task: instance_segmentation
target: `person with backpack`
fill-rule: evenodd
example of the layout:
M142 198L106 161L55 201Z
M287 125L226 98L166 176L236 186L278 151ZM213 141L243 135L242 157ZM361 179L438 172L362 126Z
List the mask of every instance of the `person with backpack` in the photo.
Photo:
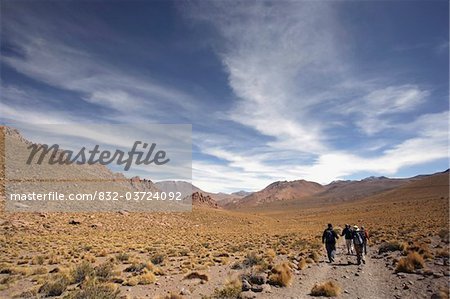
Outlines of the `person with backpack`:
M365 261L363 253L365 238L365 236L364 231L360 230L356 224L353 228L353 242L357 257L357 264L360 265L362 261L365 265Z
M364 241L364 254L367 255L367 244L369 239L369 235L367 230L363 227L365 226L361 226L361 231L365 232L364 233L365 238Z
M349 224L345 224L345 227L343 231L342 232L341 236L345 236L345 240L348 253L346 254L353 254L353 239L352 241L353 236L353 232L351 227Z
M326 248L328 258L330 263L334 262L335 253L336 249L336 241L339 237L337 233L333 230L333 227L331 223L329 223L327 229L324 230L322 237L322 243L324 243Z

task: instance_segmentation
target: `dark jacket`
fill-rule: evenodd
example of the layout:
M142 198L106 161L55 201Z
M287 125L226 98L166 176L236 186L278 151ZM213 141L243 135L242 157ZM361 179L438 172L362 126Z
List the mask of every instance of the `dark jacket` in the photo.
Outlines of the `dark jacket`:
M353 230L351 228L347 227L345 228L343 229L345 230L343 230L341 235L344 236L345 234L345 239L352 239L353 235Z
M322 238L322 243L331 244L335 244L337 239L339 238L339 237L335 231L331 228L327 228L323 233Z

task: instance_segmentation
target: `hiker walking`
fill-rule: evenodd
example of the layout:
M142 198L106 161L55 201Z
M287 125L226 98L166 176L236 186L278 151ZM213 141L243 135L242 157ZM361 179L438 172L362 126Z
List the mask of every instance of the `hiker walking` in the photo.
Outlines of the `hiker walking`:
M322 237L322 243L324 243L326 248L328 258L330 263L334 262L334 258L336 249L336 241L339 237L337 233L333 230L333 227L331 223L329 223L327 229L324 230Z
M364 250L364 254L367 255L367 244L369 239L369 235L367 230L363 227L365 226L361 226L361 230L364 234L364 245L363 243Z
M346 254L353 254L353 232L351 227L349 224L345 224L345 227L343 231L342 232L341 236L344 236L348 253Z
M357 257L357 264L360 265L362 261L365 265L365 261L363 253L364 248L365 236L364 231L360 230L356 224L353 228L353 242Z

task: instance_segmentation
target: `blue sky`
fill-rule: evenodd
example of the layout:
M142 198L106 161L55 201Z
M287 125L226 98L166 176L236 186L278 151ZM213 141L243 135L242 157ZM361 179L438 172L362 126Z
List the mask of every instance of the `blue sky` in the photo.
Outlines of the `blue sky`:
M448 169L448 65L449 8L447 1L214 1L6 1L1 2L1 117L3 122L54 123L190 123L193 130L193 184L208 191L259 190L275 180L309 179L325 184L338 179L358 179L371 175L402 177Z

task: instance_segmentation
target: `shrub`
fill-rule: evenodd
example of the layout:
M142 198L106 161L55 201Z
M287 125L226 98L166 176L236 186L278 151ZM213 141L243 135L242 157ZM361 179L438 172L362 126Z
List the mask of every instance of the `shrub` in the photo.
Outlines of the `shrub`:
M130 272L139 273L143 271L146 267L146 264L144 263L134 263L128 267L124 269L124 272Z
M410 273L414 272L415 269L419 269L423 268L425 264L424 261L423 257L417 252L410 252L407 257L401 259L398 263L395 271L398 273L399 272Z
M37 255L39 256L34 256L31 262L34 265L43 265L45 261L45 257L41 255Z
M154 265L158 265L163 263L165 258L166 257L162 254L156 254L152 256L151 261Z
M138 284L143 285L144 285L150 284L156 282L156 276L151 272L147 272L138 276Z
M337 297L340 294L341 290L340 286L335 282L331 281L330 281L320 284L315 284L312 289L311 291L311 295L314 296Z
M272 260L274 260L276 256L276 251L271 248L270 248L266 251L265 255L269 262L270 263L274 261Z
M93 280L82 286L82 289L76 291L68 296L69 299L85 299L89 298L102 299L112 299L119 298L119 294L120 292L118 288L114 284L104 283L100 283L95 280Z
M212 297L214 298L221 299L230 299L239 298L239 294L241 293L242 289L242 283L240 279L235 278L231 280L227 280L225 284L222 288L218 289L215 289L215 290Z
M60 276L47 282L40 287L38 292L44 295L44 297L55 296L60 296L66 289L70 282L68 278L65 276Z
M272 272L269 277L269 284L284 287L289 286L292 280L292 271L288 263L287 262L283 262L283 263L277 265L270 271Z
M110 278L113 274L114 266L114 264L110 262L106 262L96 267L95 268L95 275L100 278L104 280L106 280Z
M116 260L120 262L124 262L129 260L130 257L129 254L125 253L118 253L116 256Z
M310 258L316 263L318 263L320 260L320 255L315 251L314 251L309 255L309 259Z
M78 283L83 282L86 278L91 277L94 273L95 270L89 262L83 261L83 262L75 267L72 271L72 279L74 283Z
M378 254L380 254L388 252L401 251L405 250L405 245L396 241L392 241L394 242L386 242L380 245L379 249Z
M306 259L302 258L301 258L298 264L298 269L301 270L305 269L307 266L307 264Z
M246 257L244 258L243 265L248 266L246 267L251 267L255 265L261 264L263 262L263 258L255 253L256 252L249 252L251 253L247 253Z

